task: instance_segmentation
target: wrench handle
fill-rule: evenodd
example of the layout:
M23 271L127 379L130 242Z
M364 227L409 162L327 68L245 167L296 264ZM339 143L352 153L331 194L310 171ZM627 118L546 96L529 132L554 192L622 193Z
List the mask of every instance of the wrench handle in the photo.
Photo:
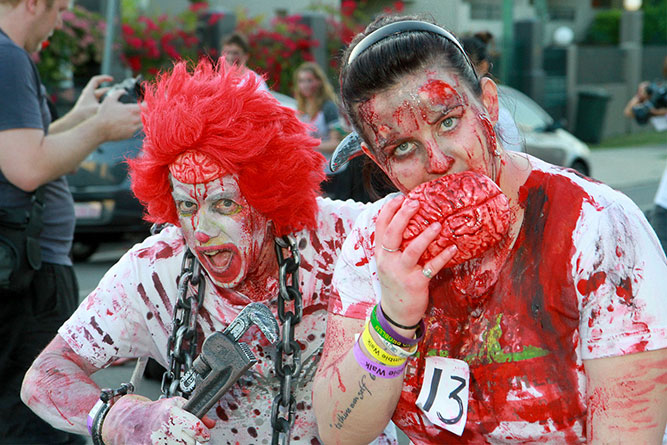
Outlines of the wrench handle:
M223 363L211 363L210 356L208 362L212 369L204 376L197 376L197 382L195 390L183 408L189 412L200 418L204 416L215 403L219 401L222 397L237 380L251 367L257 362L249 347L244 343L238 343L234 344L230 343L233 347L222 359Z

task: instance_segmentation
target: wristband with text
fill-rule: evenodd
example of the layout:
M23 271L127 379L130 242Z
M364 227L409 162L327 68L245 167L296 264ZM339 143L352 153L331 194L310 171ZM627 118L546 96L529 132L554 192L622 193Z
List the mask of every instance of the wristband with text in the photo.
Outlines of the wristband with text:
M419 323L416 332L415 331L416 338L408 338L397 333L387 320L381 308L381 303L378 303L374 310L379 326L388 334L389 338L385 338L395 344L401 346L401 344L406 345L402 347L408 347L419 343L423 338L425 331L425 324L423 318Z
M372 358L383 364L391 366L398 366L405 363L406 359L395 355L390 354L384 350L376 343L371 334L369 328L369 323L367 323L361 335L361 341Z
M361 349L358 341L356 341L353 350L356 361L363 369L376 376L383 378L395 378L401 376L405 367L405 362L401 365L397 367L386 366L375 362L368 358Z

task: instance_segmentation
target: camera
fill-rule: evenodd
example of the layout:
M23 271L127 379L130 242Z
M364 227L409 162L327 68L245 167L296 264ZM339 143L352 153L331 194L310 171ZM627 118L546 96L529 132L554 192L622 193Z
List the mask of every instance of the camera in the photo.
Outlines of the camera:
M632 107L632 112L635 119L638 124L643 125L647 123L652 116L651 109L667 108L667 85L652 83L645 87L645 93L648 99L641 103Z
M139 75L134 78L128 78L114 85L100 98L100 102L103 101L106 96L114 91L121 90L125 92L118 100L122 103L135 104L139 101L143 101L144 90L143 85L144 81L143 76Z

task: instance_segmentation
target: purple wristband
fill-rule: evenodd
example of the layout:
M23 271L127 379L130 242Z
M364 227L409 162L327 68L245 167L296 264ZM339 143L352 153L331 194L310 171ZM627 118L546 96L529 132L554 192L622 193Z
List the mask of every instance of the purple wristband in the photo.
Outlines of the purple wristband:
M383 311L381 307L381 303L378 303L375 309L377 318L380 325L386 332L390 336L394 339L402 343L409 345L414 345L421 341L424 335L425 329L425 324L423 320L424 319L420 320L416 333L417 333L417 338L413 339L405 337L397 333L386 319L384 315Z
M401 376L406 365L405 361L402 365L395 367L386 366L373 361L364 354L360 346L358 341L356 341L353 350L356 361L361 367L372 374L382 378L395 378Z

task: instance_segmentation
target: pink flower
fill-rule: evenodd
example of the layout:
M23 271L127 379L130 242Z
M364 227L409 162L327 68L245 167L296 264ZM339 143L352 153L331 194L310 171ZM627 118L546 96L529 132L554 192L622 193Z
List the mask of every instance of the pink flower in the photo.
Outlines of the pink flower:
M207 22L209 26L214 25L224 17L224 14L222 13L212 13Z
M127 62L129 66L134 73L136 73L140 72L141 68L141 61L140 57L136 56L132 56L127 58Z
M134 35L135 31L134 30L130 25L123 23L121 26L122 32L123 34L130 35Z
M348 17L352 16L352 15L356 9L357 5L356 1L352 0L343 0L341 3L341 14L346 17Z
M203 9L209 8L208 7L208 3L204 1L205 2L200 2L194 3L190 5L189 10L193 12L197 12Z

